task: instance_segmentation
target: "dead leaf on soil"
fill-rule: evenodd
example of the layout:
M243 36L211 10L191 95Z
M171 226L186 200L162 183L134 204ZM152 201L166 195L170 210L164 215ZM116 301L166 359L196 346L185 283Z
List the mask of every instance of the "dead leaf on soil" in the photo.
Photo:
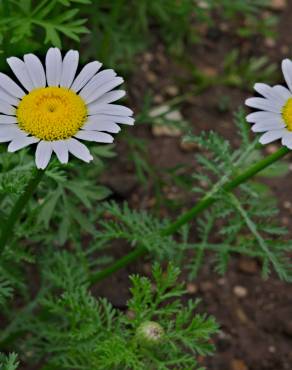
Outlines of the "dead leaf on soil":
M248 368L246 364L242 360L238 359L235 359L231 360L231 370L248 370Z

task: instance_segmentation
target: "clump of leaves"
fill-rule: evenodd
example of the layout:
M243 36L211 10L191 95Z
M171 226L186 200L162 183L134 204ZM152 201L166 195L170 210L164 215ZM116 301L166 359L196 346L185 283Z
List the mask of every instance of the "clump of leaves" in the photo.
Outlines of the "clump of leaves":
M249 38L256 35L262 35L266 37L275 37L275 26L277 22L277 17L269 12L267 16L263 16L264 11L268 10L272 0L247 0L243 1L239 0L205 0L205 9L209 9L209 18L213 11L218 16L230 22L233 26L237 34L242 37Z
M194 6L192 1L188 0L183 0L179 2L175 0L157 1L149 1L145 0L135 1L114 0L112 1L103 0L93 3L88 15L93 33L90 39L90 43L93 47L86 49L89 57L93 51L98 54L102 60L106 61L110 65L114 65L118 64L120 68L133 66L132 56L142 51L154 41L152 29L156 28L158 33L168 45L172 45L173 49L181 48L184 40L193 38L194 30L190 27Z
M252 88L255 83L258 82L265 81L265 83L275 81L277 67L275 63L270 63L269 59L265 56L259 57L242 58L239 54L239 50L235 49L225 57L224 64L224 75L222 83L226 85L234 86L244 88Z
M67 240L79 240L81 228L84 233L95 233L94 223L90 220L91 210L98 202L111 194L110 190L104 186L97 184L97 179L104 169L104 160L114 157L113 146L104 146L100 145L92 148L92 153L95 159L95 164L94 169L89 166L85 166L76 161L73 165L69 163L66 168L62 167L55 160L49 167L46 172L46 183L40 185L38 198L31 202L26 214L26 222L21 224L15 236L16 241L24 235L35 241L48 243L55 242L62 246ZM18 195L23 192L34 165L33 158L30 150L25 150L13 155L6 152L1 153L0 164L1 171L0 176L0 197L2 209L2 214L3 220L8 215ZM89 214L87 218L79 207L86 209ZM52 228L57 230L56 234L51 233ZM39 233L40 229L48 231L43 233ZM75 228L77 224L79 229ZM12 243L12 237L10 241Z
M267 186L255 180L240 185L236 193L225 192L223 185L250 166L256 160L260 159L256 137L252 142L249 136L249 127L244 118L245 112L241 110L234 116L242 141L241 146L234 149L229 142L214 132L204 133L198 136L189 135L186 140L196 143L202 152L195 157L201 169L193 175L194 182L193 191L203 197L214 197L216 201L212 208L196 218L196 227L195 238L189 224L182 228L177 235L165 235L164 230L169 228L172 222L168 219L161 220L145 212L131 210L126 204L122 207L113 202L104 204L100 207L113 218L109 220L100 220L101 229L96 234L95 239L103 245L110 245L110 241L123 239L131 244L133 248L145 248L157 258L175 260L179 265L185 262L186 251L190 250L193 256L192 263L188 254L188 264L190 271L190 276L194 278L203 262L207 251L215 254L215 269L222 274L226 271L231 254L240 254L259 259L262 263L263 276L267 277L272 269L276 271L281 279L288 281L292 280L291 261L289 254L292 249L290 241L279 240L279 236L285 235L287 230L278 224L278 220L273 218L278 212L275 202ZM278 176L284 172L275 171L272 166L267 176ZM288 169L284 162L282 170Z
M91 0L43 0L39 1L27 0L18 1L9 0L0 2L0 12L1 16L0 23L0 50L7 56L40 50L44 44L48 45L52 44L61 48L62 44L61 39L64 37L78 42L82 34L90 32L85 26L86 18L78 16L80 10L80 6L91 4Z
M178 280L179 270L170 264L165 272L156 263L153 268L153 280L136 275L131 277L132 287L130 289L132 297L127 304L128 311L124 313L114 308L109 302L102 298L95 299L88 289L88 281L76 256L68 253L57 253L47 266L43 265L43 287L47 291L38 298L37 315L32 312L20 321L17 329L32 334L23 341L19 341L23 356L33 353L33 361L45 361L47 368L70 369L129 369L133 370L148 369L170 369L174 365L179 369L202 369L195 359L197 355L209 355L215 349L209 339L219 328L214 319L205 315L195 313L199 301L189 300L187 304L182 304L181 299L186 292L183 285ZM141 325L150 321L158 324L163 330L164 336L153 346L149 346L147 341L138 336ZM65 271L60 266L67 266ZM26 361L31 361L28 357Z
M203 257L208 250L217 253L216 268L221 274L226 271L231 253L237 253L260 259L262 263L262 272L264 277L268 276L272 268L276 271L281 279L288 281L292 280L291 260L288 255L291 250L290 242L278 238L288 233L284 227L279 225L278 220L273 218L278 212L275 201L268 187L254 179L248 183L241 184L236 193L226 193L222 185L242 171L255 161L260 159L260 151L256 150L258 139L250 140L248 125L245 120L245 112L241 110L234 116L242 141L241 146L234 150L229 142L216 133L212 132L198 136L189 136L187 140L198 143L204 153L196 156L202 170L193 175L197 185L192 190L203 196L216 196L216 203L211 210L206 211L202 217L198 218L198 236L200 241L194 245L195 257L190 266L195 275L203 261ZM275 171L272 166L264 176L277 176L284 172ZM220 241L215 243L211 236L215 234L220 237ZM284 171L289 169L284 161ZM219 181L214 183L215 178Z
M7 356L5 354L1 353L0 354L0 368L3 370L16 370L18 367L19 363L17 358L17 354L13 353L12 353Z

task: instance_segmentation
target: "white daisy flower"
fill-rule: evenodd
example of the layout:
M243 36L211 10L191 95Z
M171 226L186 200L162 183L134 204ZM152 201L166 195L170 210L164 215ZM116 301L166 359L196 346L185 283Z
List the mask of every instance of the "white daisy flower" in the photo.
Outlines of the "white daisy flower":
M278 85L272 87L263 83L256 83L254 89L264 97L252 97L245 101L245 104L250 107L256 108L262 110L249 114L246 118L247 122L254 123L252 127L252 131L257 132L264 132L259 141L262 144L267 144L276 140L281 139L282 144L292 150L292 61L288 59L282 60L282 71L288 88Z
M37 168L45 170L54 152L61 163L68 163L69 153L86 162L90 162L93 158L88 149L80 140L91 141L103 143L113 143L113 137L108 133L116 133L120 131L119 124L133 125L132 111L127 107L111 103L125 95L125 90L111 90L123 83L123 79L117 75L111 68L98 72L102 64L96 61L86 64L80 72L75 76L78 67L79 55L78 51L71 50L67 52L63 59L59 48L50 48L46 54L45 69L38 57L32 54L24 55L24 60L11 56L7 61L14 74L22 85L21 87L5 74L0 73L0 143L9 142L8 151L14 152L31 144L37 143L35 158Z

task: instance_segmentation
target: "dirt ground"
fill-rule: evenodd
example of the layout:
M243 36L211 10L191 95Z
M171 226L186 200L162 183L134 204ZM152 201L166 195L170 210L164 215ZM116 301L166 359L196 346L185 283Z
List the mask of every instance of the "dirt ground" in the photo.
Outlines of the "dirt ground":
M263 281L260 275L260 267L255 261L240 257L234 257L227 274L222 278L212 270L212 258L207 262L196 280L188 283L189 297L202 299L201 309L216 317L221 326L221 332L215 339L217 351L213 357L200 360L208 369L221 370L292 370L292 286L282 282L275 276ZM243 42L224 25L218 23L218 28L204 33L204 42L200 45L192 45L187 52L191 60L198 65L208 74L220 74L224 55L234 47L242 50L245 55L268 56L280 66L280 61L285 57L291 57L292 27L292 0L279 13L278 38L275 42L269 39L257 38ZM166 56L163 46L158 43L153 49L137 58L137 69L129 84L132 106L139 113L145 92L150 91L154 92L154 100L158 105L180 93L185 93L188 88L186 81L188 77L187 73L181 71L180 65L170 61ZM235 129L232 120L232 113L252 93L235 88L223 87L212 87L201 94L188 99L182 106L182 114L191 124L195 133L212 129L231 139L236 145ZM116 160L112 161L103 182L112 188L115 198L129 201L132 207L149 208L154 197L152 184L146 189L140 185L134 175L133 166L127 156L125 145L122 143L117 146L118 156ZM151 162L162 170L185 162L195 169L194 152L182 150L178 137L157 137L152 134L150 126L145 125L131 130L135 130L135 136L147 140L147 149ZM123 309L129 296L128 288L129 284L128 275L134 272L149 274L149 261L146 259L117 273L94 289L97 294L105 296L116 306ZM292 211L291 196L291 186L292 172L284 177L266 181L270 184L281 210L280 217L282 223L290 229L292 235L291 215ZM229 97L229 108L227 112L219 113L217 106L222 95ZM117 257L123 255L127 247L118 246ZM265 150L270 153L276 149L275 145L270 145Z

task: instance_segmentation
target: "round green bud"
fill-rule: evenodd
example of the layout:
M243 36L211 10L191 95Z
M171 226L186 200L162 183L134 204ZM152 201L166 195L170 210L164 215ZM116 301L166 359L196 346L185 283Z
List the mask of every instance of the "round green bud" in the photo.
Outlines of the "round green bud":
M136 335L138 341L141 346L148 347L152 347L158 344L162 343L162 342L164 338L165 332L161 325L159 323L152 321L145 321L137 328Z

